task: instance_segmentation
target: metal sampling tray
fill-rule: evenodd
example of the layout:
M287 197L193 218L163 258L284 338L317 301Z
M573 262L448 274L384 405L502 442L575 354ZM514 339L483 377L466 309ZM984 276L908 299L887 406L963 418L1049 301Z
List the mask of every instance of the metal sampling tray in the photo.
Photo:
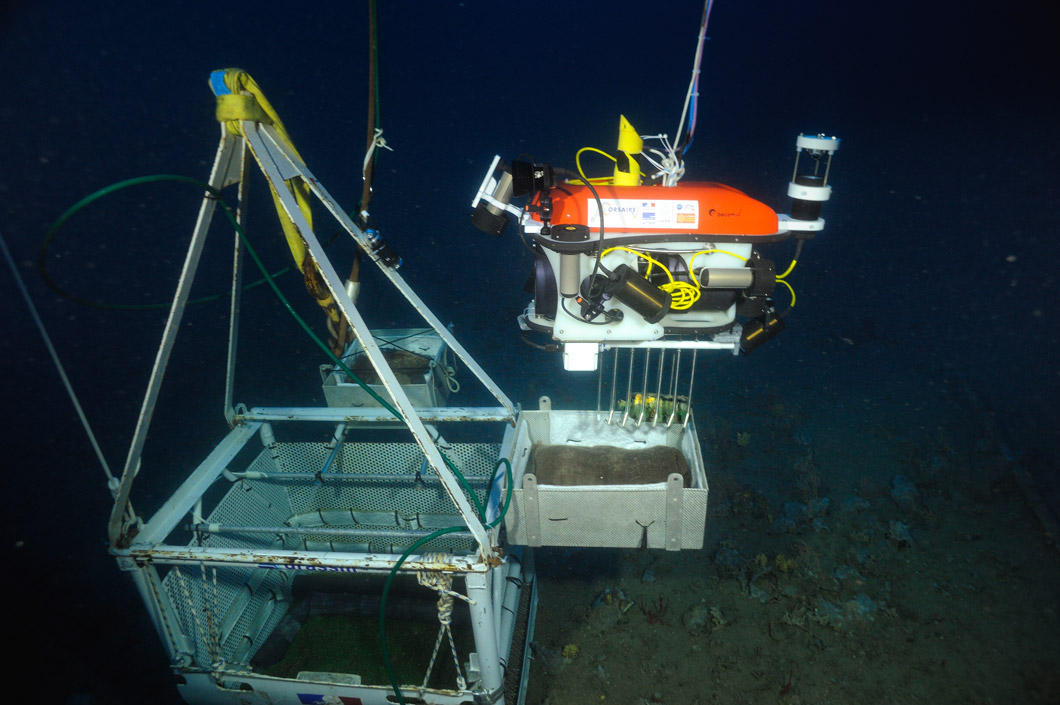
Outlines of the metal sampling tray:
M519 545L585 547L643 547L673 550L702 548L704 537L708 490L701 452L692 419L685 423L607 423L608 414L592 411L556 411L546 408L539 411L523 411L513 432L509 434L502 455L512 459L514 487L512 502L505 521L509 542Z

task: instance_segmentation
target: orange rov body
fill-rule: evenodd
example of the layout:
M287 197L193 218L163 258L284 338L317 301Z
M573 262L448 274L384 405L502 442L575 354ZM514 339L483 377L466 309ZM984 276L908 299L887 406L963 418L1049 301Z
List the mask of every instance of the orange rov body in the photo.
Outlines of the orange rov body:
M604 212L606 233L686 233L690 235L773 236L778 233L778 219L775 210L736 189L721 183L685 183L673 187L596 185ZM600 208L589 188L583 185L569 183L553 188L550 193L553 207L552 225L579 224L598 232L600 223Z

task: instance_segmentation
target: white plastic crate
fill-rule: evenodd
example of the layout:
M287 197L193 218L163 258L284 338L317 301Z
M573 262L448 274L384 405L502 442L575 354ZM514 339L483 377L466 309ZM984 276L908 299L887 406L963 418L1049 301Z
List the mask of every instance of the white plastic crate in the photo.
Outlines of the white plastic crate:
M705 472L694 423L665 425L628 421L626 425L606 423L608 414L591 411L541 411L523 411L503 455L512 459L514 487L512 502L505 521L509 542L520 545L543 546L697 549L703 546L708 492ZM644 482L630 482L629 470L599 460L628 454L632 464L652 449L668 448L688 466L680 471L667 473L665 465L645 475ZM559 485L542 482L564 468L542 467L535 456L578 457L579 453L543 453L541 449L553 449L557 446L585 450L581 457L597 462L585 484L573 484L587 468L575 468ZM608 484L612 477L628 484Z

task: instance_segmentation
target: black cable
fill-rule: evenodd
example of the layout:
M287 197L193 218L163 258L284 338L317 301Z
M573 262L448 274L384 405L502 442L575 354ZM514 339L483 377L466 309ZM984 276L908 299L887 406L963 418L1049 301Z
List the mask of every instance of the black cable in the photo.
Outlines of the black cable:
M604 211L601 200L595 188L587 178L577 175L576 178L586 185L589 189L597 203L600 220L600 236L598 242L596 256L593 271L590 276L589 293L595 289L596 280L601 269L601 259L605 235L604 216ZM586 322L593 323L579 316L580 319ZM564 310L570 315L565 306ZM603 324L606 325L611 322Z
M569 311L565 304L567 298L561 297L560 300L560 304L565 313L569 316L577 319L587 324L594 325L611 325L611 320L601 321L596 321L588 319L580 315L576 316Z
M520 340L531 347L547 352L559 352L562 347L554 343L546 344L541 344L533 342L527 337L525 332L520 334Z

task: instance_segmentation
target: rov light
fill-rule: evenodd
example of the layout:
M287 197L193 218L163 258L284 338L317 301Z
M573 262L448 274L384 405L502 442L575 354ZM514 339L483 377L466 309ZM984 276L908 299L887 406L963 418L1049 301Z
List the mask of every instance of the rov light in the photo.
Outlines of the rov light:
M513 193L513 178L511 173L505 170L500 172L497 177L495 186L489 194L494 202L479 200L473 211L471 218L472 225L484 233L496 236L500 236L506 228L508 221L504 208L509 203Z
M525 210L536 212L546 224L551 219L551 199L548 194L557 181L551 166L514 160L510 166L501 163L500 157L496 155L473 202L472 224L483 233L500 236L507 226L509 214L521 218L522 210L511 205L511 199L526 196L533 197L540 193L536 203L527 206Z
M517 160L512 162L511 169L513 184L513 195L517 197L547 191L553 187L556 182L554 172L551 166L543 164L533 164L529 162Z

